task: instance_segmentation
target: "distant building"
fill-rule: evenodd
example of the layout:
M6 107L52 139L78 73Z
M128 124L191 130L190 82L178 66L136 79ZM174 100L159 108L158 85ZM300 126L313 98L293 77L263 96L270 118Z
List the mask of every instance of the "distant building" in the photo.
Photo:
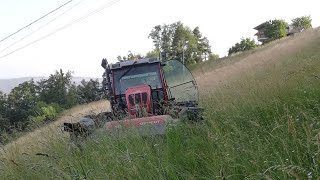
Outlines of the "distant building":
M255 27L254 29L258 31L255 35L256 36L257 36L258 41L262 43L262 44L266 42L268 39L268 38L265 34L265 33L267 22L265 22ZM292 27L294 26L290 25L287 28L287 36L292 35L299 32L303 31L303 29Z
M305 30L297 27L295 27L291 25L289 25L287 31L287 35L289 35L287 36L292 35L296 33L303 32L301 31Z
M262 43L265 43L268 39L265 34L266 26L267 22L265 22L255 27L254 29L258 31L255 35L256 37L257 35L257 40Z

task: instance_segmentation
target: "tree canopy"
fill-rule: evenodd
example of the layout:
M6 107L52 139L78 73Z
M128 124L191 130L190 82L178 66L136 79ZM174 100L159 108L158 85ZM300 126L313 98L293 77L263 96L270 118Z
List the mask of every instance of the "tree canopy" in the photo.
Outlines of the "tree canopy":
M266 22L266 27L265 34L268 38L270 42L271 41L282 38L287 36L288 24L288 23L283 20L282 20L274 19L276 20L271 20Z
M95 101L99 99L101 95L100 90L101 92L101 86L97 78L96 80L91 79L88 81L82 80L81 83L81 85L78 85L77 90L77 94L79 98L80 103L86 103Z
M70 107L67 103L67 97L68 91L71 86L72 72L68 71L67 73L64 73L61 68L60 70L55 72L54 74L50 75L48 79L43 80L39 82L39 87L41 92L40 95L40 99L45 102L48 103L56 103L62 105L66 108Z
M212 54L211 47L208 38L202 34L199 27L191 29L179 21L171 24L166 24L158 25L154 26L148 36L153 42L154 48L145 55L137 54L133 54L130 50L127 56L117 56L117 59L119 62L144 58L158 58L162 52L166 52L166 59L175 59L180 61L186 64L186 65L191 64L199 63L206 60L215 59L220 57L216 54Z
M23 125L26 124L30 115L33 115L33 108L35 107L36 103L39 99L37 95L37 89L36 85L33 80L31 80L18 85L18 86L13 89L8 96L7 100L7 104L8 108L7 116L10 121L11 124L15 124L22 123Z
M192 30L179 21L175 23L170 24L156 25L151 31L148 37L152 39L154 44L154 50L149 52L146 57L154 57L159 54L160 51L163 51L167 53L168 59L176 59L182 61L186 64L192 64L201 62L205 60L208 60L211 53L211 47L208 40L200 31L199 27L197 27Z
M299 17L292 19L292 25L293 27L301 30L303 29L307 29L312 27L312 23L311 25L312 20L310 16L302 16L300 17Z
M117 56L117 60L120 62L134 60L136 60L144 58L145 57L140 54L134 54L130 51L128 51L128 55L127 56L123 56L119 55Z
M239 52L241 52L253 49L256 47L256 43L254 39L246 38L242 38L240 42L238 43L237 43L229 49L228 54L229 55Z

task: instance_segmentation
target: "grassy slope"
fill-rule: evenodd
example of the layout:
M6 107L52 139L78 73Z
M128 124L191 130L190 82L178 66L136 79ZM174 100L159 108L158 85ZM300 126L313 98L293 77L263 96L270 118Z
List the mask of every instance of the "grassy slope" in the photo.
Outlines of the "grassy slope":
M51 123L46 126L41 127L36 130L32 132L29 132L24 135L0 148L0 158L4 156L11 159L18 155L22 153L32 153L40 147L47 143L47 138L51 136L56 137L68 137L68 134L62 133L61 126L63 122L71 122L78 121L81 116L88 114L95 113L99 113L109 108L108 101L103 100L84 105L79 105L63 113L61 118L57 119L55 122Z
M165 138L147 138L131 137L118 139L102 134L93 140L83 143L81 148L73 145L64 137L47 137L50 143L27 154L16 154L0 161L0 172L5 179L79 179L83 178L100 179L208 179L225 177L231 179L247 178L252 179L283 179L296 178L307 179L308 176L314 178L319 177L320 151L320 58L320 29L303 32L295 37L275 42L254 52L250 52L234 57L234 61L229 60L216 64L220 68L209 67L211 62L193 68L201 90L201 103L206 109L206 121L201 124L184 124L168 131ZM49 156L35 155L37 153L43 153Z

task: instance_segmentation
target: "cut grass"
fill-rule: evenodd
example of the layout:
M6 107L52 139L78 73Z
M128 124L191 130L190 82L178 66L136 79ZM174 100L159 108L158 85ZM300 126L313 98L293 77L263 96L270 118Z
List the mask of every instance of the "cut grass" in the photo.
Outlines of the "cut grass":
M251 55L257 57L264 58L265 63L258 63L250 68L230 68L231 73L227 76L220 76L221 82L208 84L212 72L196 74L200 86L207 89L201 89L201 103L206 109L206 119L201 123L183 123L174 128L169 129L164 137L150 137L146 138L138 137L116 138L103 133L85 141L79 146L75 145L63 136L54 136L48 137L47 142L26 155L21 152L11 152L13 156L8 156L0 162L0 171L2 179L215 179L219 178L234 179L314 179L319 178L320 144L320 34L318 29L298 36L300 40L298 44L291 42L298 42L294 38L281 42L289 44L290 49L283 49L283 45L276 43ZM276 52L276 45L282 50L289 53ZM265 52L274 52L266 57L261 56ZM248 55L247 60L253 58Z

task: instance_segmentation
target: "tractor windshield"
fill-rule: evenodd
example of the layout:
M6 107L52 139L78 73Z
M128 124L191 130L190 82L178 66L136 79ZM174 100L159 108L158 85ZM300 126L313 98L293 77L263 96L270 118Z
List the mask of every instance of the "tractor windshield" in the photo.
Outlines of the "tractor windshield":
M175 60L171 60L166 62L166 66L164 66L164 72L167 84L173 98L178 102L198 102L198 90L196 82L188 68L183 65L180 61Z
M142 85L150 85L152 89L155 89L163 87L162 86L159 73L159 67L157 63L153 63L155 64L150 64L136 65L122 68L114 71L115 91L116 95L123 94L124 94L127 88Z

